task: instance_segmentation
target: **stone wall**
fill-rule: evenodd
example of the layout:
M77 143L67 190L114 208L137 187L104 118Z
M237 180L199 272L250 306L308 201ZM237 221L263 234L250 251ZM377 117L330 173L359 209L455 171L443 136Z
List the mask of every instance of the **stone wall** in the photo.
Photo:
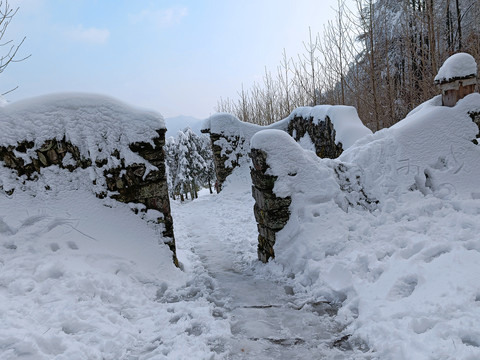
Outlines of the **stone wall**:
M237 148L242 146L245 141L238 136L226 136L221 134L209 133L209 131L202 130L203 133L208 133L210 137L217 182L215 187L217 192L220 192L223 184L226 179L239 164L240 160L243 156L242 152L238 151ZM227 144L229 146L224 147L220 144Z
M269 126L261 126L242 122L232 115L228 114L217 114L207 119L202 132L210 134L217 177L217 191L220 191L227 176L249 156L252 160L251 176L252 180L252 195L255 199L254 212L258 228L258 256L261 261L266 262L271 258L275 258L274 247L277 232L285 226L289 219L290 198L279 198L272 192L276 178L267 174L266 154L258 149L250 150L250 139L259 131L272 129L281 130L287 133L302 146L308 145L309 150L314 150L319 158L336 158L342 154L343 150L351 144L343 144L336 139L337 135L332 118L338 123L342 123L343 132L350 131L359 138L371 132L362 123L353 107L321 105L323 106L299 108L295 110L286 118ZM356 184L346 182L347 189ZM347 198L346 205L355 192L351 191L352 195ZM352 140L356 136L349 136Z
M253 165L251 169L252 187L252 194L255 200L254 212L259 234L258 237L258 247L257 251L259 260L266 262L271 258L275 258L274 247L276 239L276 233L282 229L288 221L290 216L289 208L291 201L291 197L283 198L277 197L273 192L273 188L277 177L266 174L269 167L266 160L268 155L259 149L252 149L250 154Z
M313 117L306 118L299 116L295 116L288 123L287 131L297 142L307 134L314 145L317 156L324 158L337 158L343 152L342 143L335 143L335 130L330 118L326 116L324 121L315 122Z
M261 126L242 122L232 115L226 114L217 114L210 118L210 121L206 128L202 129L202 133L208 133L210 136L214 158L217 180L217 191L221 190L222 185L227 177L232 173L234 169L247 159L250 152L249 140L256 132L268 129L276 129L285 131L298 142L307 135L315 149L317 156L324 158L336 158L342 153L344 149L341 142L336 142L336 131L330 117L326 115L320 120L307 112L295 111L287 118L268 126ZM361 122L355 112L355 116L360 123ZM334 107L324 106L330 108L336 108ZM316 108L308 108L313 110Z
M152 139L154 146L148 143L131 143L129 148L158 169L152 170L145 176L146 168L145 164L132 164L126 166L117 149L110 156L117 159L118 167L106 167L107 160L97 160L93 165L91 160L81 156L79 149L64 139L60 140L54 139L48 140L36 150L31 150L35 147L33 142L25 141L20 141L16 146L0 147L0 161L3 161L5 166L16 171L18 176L25 176L27 180L36 180L44 168L54 165L72 171L79 168L85 169L92 166L96 167L99 173L103 173L103 179L105 186L95 194L102 199L110 193L112 198L125 203L137 203L144 204L147 209L155 209L164 215L156 220L164 225L163 237L173 253L173 262L178 266L173 228L173 223L170 208L165 167L163 146L165 142L165 129L157 130L158 136ZM25 161L27 152L32 161ZM94 184L98 180L93 180Z
M468 113L472 120L477 126L479 129L479 131L476 136L476 139L473 140L474 143L478 145L479 144L480 134L480 112L470 112Z

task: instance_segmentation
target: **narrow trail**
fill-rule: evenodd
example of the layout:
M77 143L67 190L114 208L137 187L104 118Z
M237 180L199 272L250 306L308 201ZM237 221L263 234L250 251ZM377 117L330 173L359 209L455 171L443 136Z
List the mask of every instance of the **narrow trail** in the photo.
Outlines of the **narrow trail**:
M205 195L194 201L182 203L173 202L172 208L175 224L175 232L180 261L184 261L185 270L193 272L199 281L208 282L208 286L202 287L209 292L208 300L215 303L217 315L230 321L231 337L225 338L219 358L236 359L320 359L333 356L331 346L338 331L332 315L336 311L324 303L305 303L300 294L295 294L288 282L292 279L284 279L273 272L266 271L266 266L258 262L256 252L257 235L256 224L253 214L253 200L250 194L250 190L245 184L234 184L219 195ZM338 355L334 359L344 359L344 356Z

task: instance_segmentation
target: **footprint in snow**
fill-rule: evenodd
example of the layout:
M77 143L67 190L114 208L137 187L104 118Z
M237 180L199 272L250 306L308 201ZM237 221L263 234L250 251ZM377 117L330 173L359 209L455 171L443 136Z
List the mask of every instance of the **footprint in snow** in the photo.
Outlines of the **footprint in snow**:
M423 257L425 262L428 263L441 256L450 252L451 250L450 246L444 245L440 245L428 249L423 252Z
M77 250L79 249L76 243L72 241L68 241L67 244L69 248L73 250Z
M60 248L60 246L56 243L51 243L50 245L50 249L54 252L58 251Z
M0 234L11 235L13 235L15 232L6 222L5 223L1 217L0 219Z
M387 296L388 300L397 300L408 297L412 294L418 284L418 277L415 275L410 275L404 277L397 280L390 290Z

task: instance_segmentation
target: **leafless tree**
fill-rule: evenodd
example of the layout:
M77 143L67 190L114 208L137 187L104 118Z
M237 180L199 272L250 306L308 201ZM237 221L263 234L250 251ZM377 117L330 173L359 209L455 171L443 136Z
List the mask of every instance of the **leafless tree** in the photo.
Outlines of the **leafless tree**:
M0 75L11 63L23 61L31 55L29 55L18 59L18 52L20 48L23 44L26 38L25 36L18 44L15 44L13 40L7 40L5 39L8 27L14 17L18 13L19 8L12 8L8 1L8 0L2 1L0 3L0 47L2 47L2 50L0 54ZM17 87L2 94L3 95L15 90Z

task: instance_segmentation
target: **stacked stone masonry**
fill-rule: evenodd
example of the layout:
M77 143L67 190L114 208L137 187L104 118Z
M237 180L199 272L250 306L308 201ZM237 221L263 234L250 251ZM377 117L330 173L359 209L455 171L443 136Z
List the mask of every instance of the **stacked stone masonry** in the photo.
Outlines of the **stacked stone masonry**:
M158 169L151 171L144 177L146 169L145 164L134 164L126 166L118 151L110 155L119 160L120 166L103 170L107 190L114 194L110 196L120 202L129 203L141 203L148 209L160 211L164 217L157 220L164 223L163 237L173 253L173 262L178 266L170 205L168 193L163 146L165 142L165 129L157 130L158 136L153 139L154 146L148 143L134 143L129 145L129 148ZM81 156L79 149L64 139L60 140L53 139L47 141L35 152L36 156L30 163L26 163L19 155L24 154L34 147L34 143L26 141L20 142L16 146L0 147L0 161L3 161L5 166L16 171L18 176L25 176L29 180L36 180L42 169L53 165L73 171L78 168L85 169L92 166L102 169L108 160L101 160L92 165L92 161ZM67 154L70 154L74 161L64 165L63 160ZM103 191L96 194L100 198L107 196L108 191Z
M250 154L253 165L251 169L252 187L252 194L255 200L254 211L258 229L258 257L262 262L266 262L271 258L275 258L274 247L276 237L276 233L282 229L288 221L290 216L289 208L291 201L290 197L285 198L277 197L273 192L273 188L277 177L266 174L269 167L267 163L267 154L259 149L252 149Z
M252 194L255 200L254 211L259 233L258 256L264 263L275 256L273 248L276 238L275 234L283 228L289 219L289 206L291 202L291 198L277 198L273 193L275 177L264 174L267 168L266 161L266 154L256 149L249 151L254 166L251 171L252 183ZM342 144L335 142L335 131L332 121L328 116L322 121L315 122L313 117L305 118L301 116L296 116L289 120L284 130L298 142L307 135L314 145L317 156L324 158L337 158L343 151ZM249 140L235 136L226 136L222 134L213 133L210 129L201 131L210 135L217 179L216 190L220 191L225 180L239 164ZM229 145L222 148L221 143Z
M313 117L307 119L296 116L288 124L287 131L297 142L307 134L310 138L315 147L316 155L322 158L337 158L343 151L341 143L335 143L335 129L330 119L327 115L325 119L326 120L315 123Z
M470 112L469 115L474 123L476 124L479 129L479 131L476 136L476 139L473 140L473 144L474 142L477 146L479 144L480 134L480 112Z
M241 149L246 141L237 136L232 136L228 137L222 134L210 133L210 130L202 130L203 133L209 133L213 155L213 160L214 160L217 183L216 184L216 191L220 192L223 184L226 179L239 164L240 159L243 155L238 150L239 146ZM229 143L229 148L227 149L222 148L218 143ZM231 154L235 152L233 162L231 159Z

